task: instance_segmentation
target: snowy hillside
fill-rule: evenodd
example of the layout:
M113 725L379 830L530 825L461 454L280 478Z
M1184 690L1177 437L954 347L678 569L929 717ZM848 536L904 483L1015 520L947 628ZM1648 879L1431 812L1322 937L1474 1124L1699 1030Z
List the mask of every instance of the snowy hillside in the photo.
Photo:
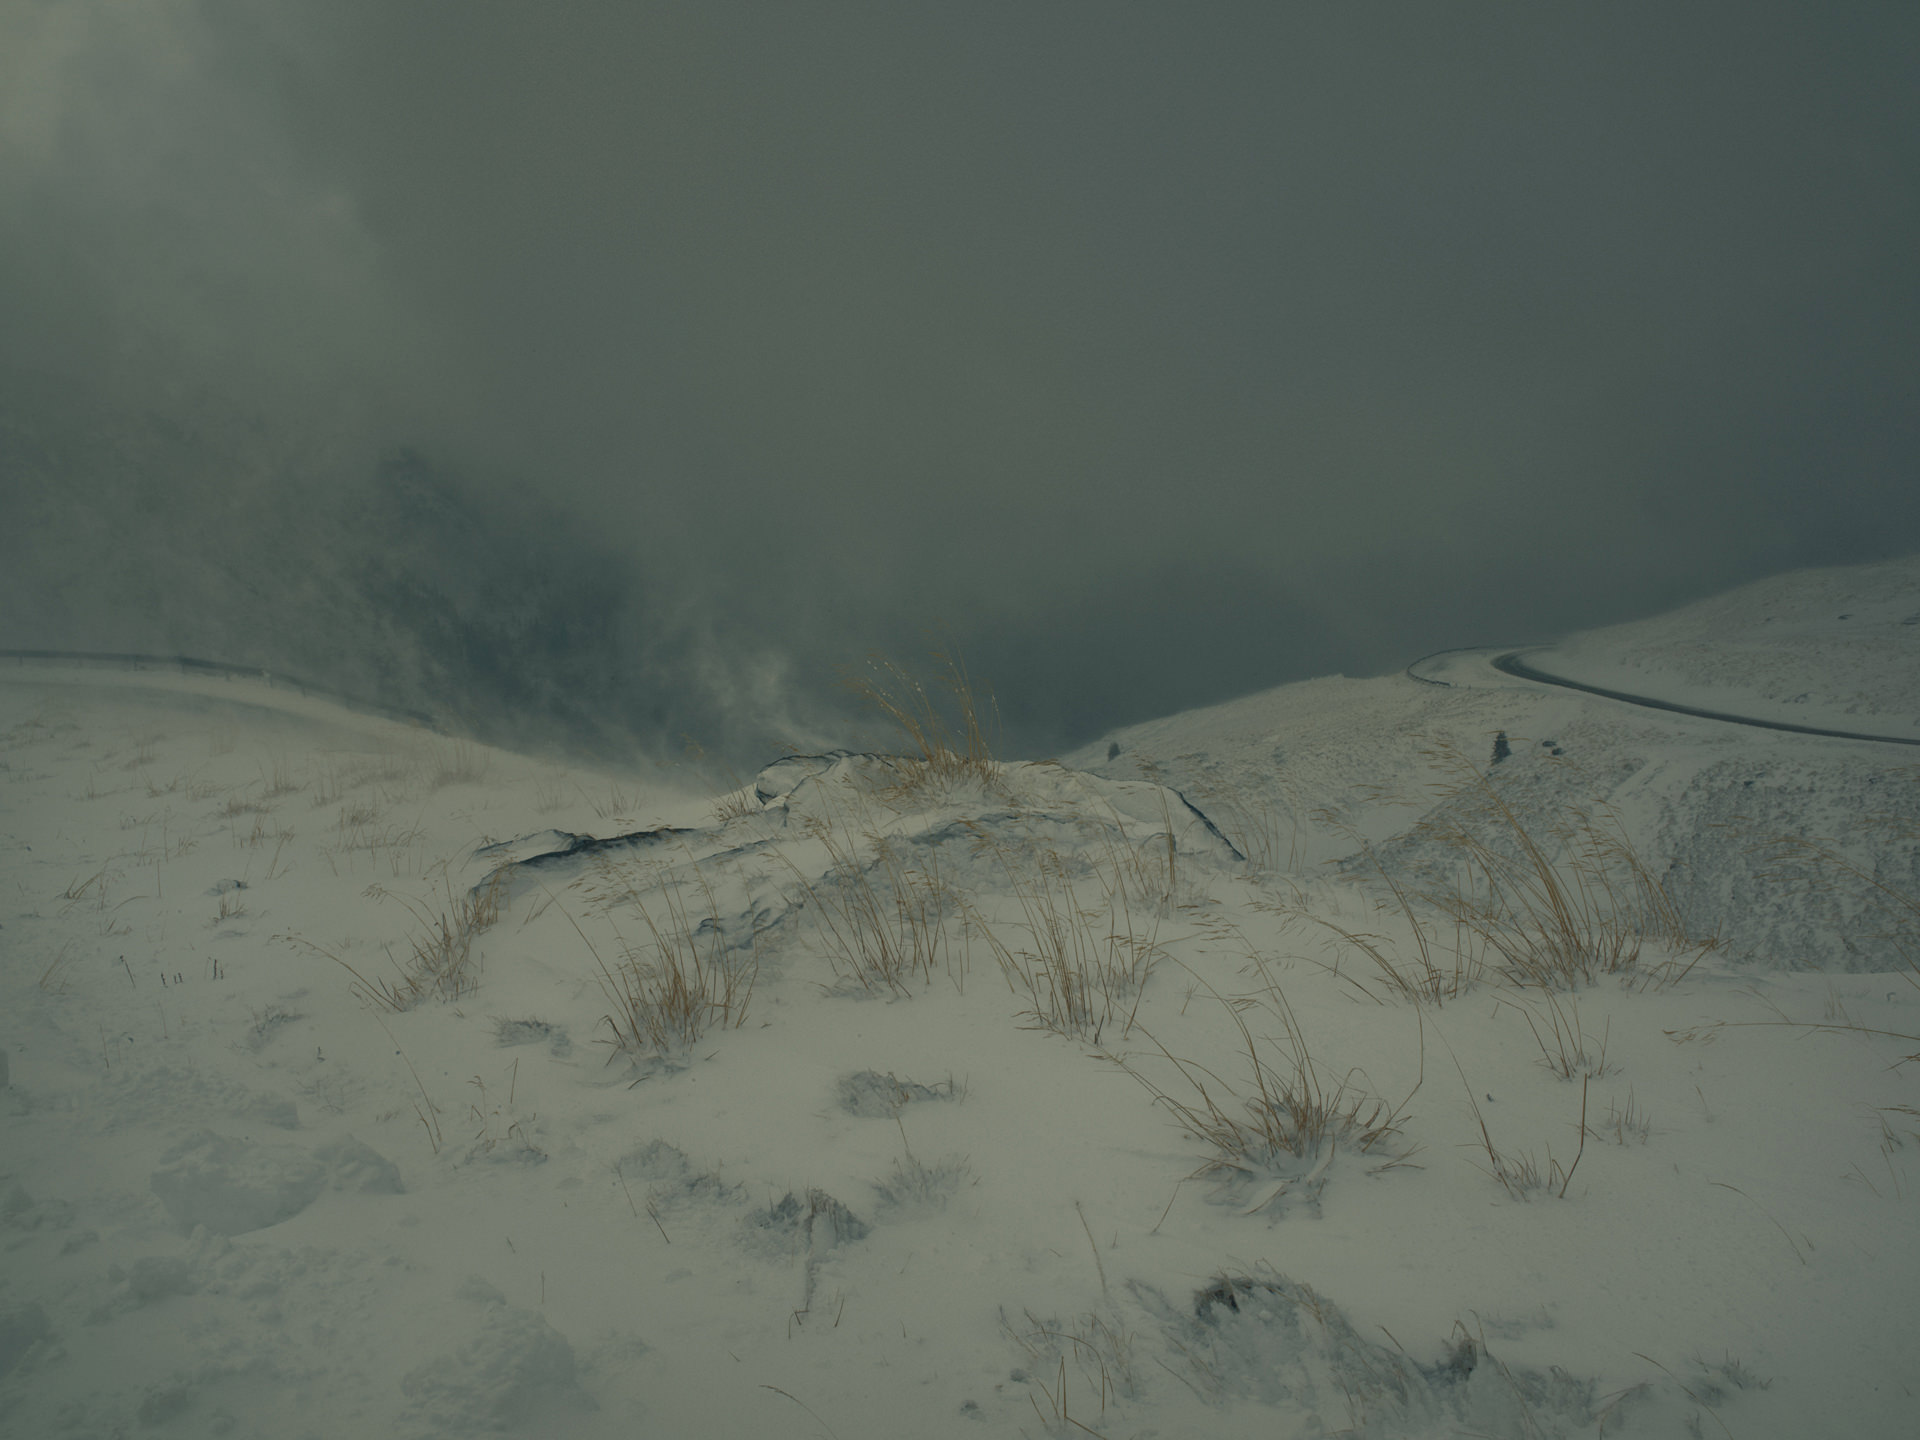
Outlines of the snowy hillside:
M0 676L0 1426L4 1436L1107 1436L1910 1435L1920 1214L1920 757L1911 746L1754 729L1516 679L1459 652L1381 680L1321 679L1122 731L1058 762L998 763L891 690L925 748L779 759L731 795L695 794L666 774L598 775L473 745L244 681L7 663ZM1920 562L1798 575L1528 655L1544 671L1698 707L1901 737L1920 734Z
M1912 559L1839 569L1807 570L1750 585L1647 621L1587 632L1530 655L1542 669L1601 686L1792 724L1920 738L1920 700L1913 675L1920 664L1920 591Z

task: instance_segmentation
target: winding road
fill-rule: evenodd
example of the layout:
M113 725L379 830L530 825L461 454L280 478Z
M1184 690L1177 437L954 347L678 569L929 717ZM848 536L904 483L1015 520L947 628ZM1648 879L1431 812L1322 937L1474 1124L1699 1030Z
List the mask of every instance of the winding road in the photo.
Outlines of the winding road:
M1522 651L1513 651L1495 657L1490 662L1495 669L1512 677L1571 689L1630 704L1729 723L1809 735L1912 746L1920 746L1920 739L1828 729L1719 712L1604 688L1553 675L1533 668L1521 659Z

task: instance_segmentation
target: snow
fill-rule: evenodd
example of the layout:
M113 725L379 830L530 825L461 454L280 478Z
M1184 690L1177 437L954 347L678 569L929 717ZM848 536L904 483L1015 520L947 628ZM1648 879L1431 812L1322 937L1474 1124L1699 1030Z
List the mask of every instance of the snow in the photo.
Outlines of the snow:
M1657 619L1588 632L1527 656L1541 670L1606 688L1796 725L1920 739L1920 698L1914 683L1914 653L1920 646L1920 601L1910 560L1836 570L1808 570L1727 592Z
M8 664L0 680L0 1435L1039 1436L1910 1435L1920 1222L1920 987L1914 983L1920 796L1911 748L1741 727L1522 681L1463 651L1383 679L1324 678L1121 731L1055 763L988 765L933 778L883 756L788 757L733 795L708 796L668 771L609 774L485 748L249 680L96 667ZM1527 652L1548 673L1716 710L1889 735L1920 734L1920 562L1786 576L1679 612ZM1623 836L1683 912L1693 946L1603 893L1594 921L1640 924L1638 954L1562 988L1519 983L1423 907L1437 1003L1398 990L1364 946L1417 979L1418 938L1390 886L1473 896L1459 862L1494 801L1549 846ZM627 997L671 954L713 986L694 1038L618 1045ZM1257 1122L1255 1056L1268 1083L1321 1099L1330 1145L1273 1127L1220 1150L1195 1129ZM1514 829L1494 828L1487 855L1518 855Z

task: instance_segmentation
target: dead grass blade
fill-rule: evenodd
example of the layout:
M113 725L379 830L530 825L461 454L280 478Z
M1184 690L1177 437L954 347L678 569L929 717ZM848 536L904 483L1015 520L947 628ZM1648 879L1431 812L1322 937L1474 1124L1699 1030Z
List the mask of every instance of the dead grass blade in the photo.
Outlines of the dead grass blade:
M1303 1188L1318 1183L1337 1148L1386 1157L1385 1167L1405 1162L1408 1151L1393 1152L1390 1142L1401 1133L1406 1108L1420 1084L1397 1107L1355 1085L1353 1070L1332 1085L1323 1080L1289 1002L1270 979L1262 995L1228 999L1200 980L1230 1017L1238 1034L1250 1088L1237 1089L1206 1065L1175 1055L1150 1032L1142 1031L1185 1086L1186 1095L1177 1095L1121 1056L1105 1056L1141 1083L1187 1132L1213 1152L1196 1174L1229 1172L1250 1177L1267 1177L1272 1183L1257 1194L1250 1211L1263 1208L1295 1184ZM1281 1025L1281 1037L1257 1037L1245 1017L1256 1005L1267 1010Z
M697 865L690 865L704 902L705 917L696 924L680 891L687 882L674 877L661 886L655 908L647 906L637 887L628 886L620 897L639 913L649 936L639 945L629 944L616 928L624 954L610 966L569 912L561 910L594 957L600 984L613 1009L603 1017L617 1051L638 1059L669 1057L686 1052L711 1028L738 1028L744 1021L758 971L757 937L749 937L744 950L728 944L710 881Z
M863 670L844 671L842 681L846 688L894 724L911 745L911 753L901 758L900 793L943 792L966 781L991 786L999 779L989 737L998 727L997 707L989 693L982 702L956 650L932 655L941 672L936 686L944 691L956 717L950 720L928 685L894 661L878 654L869 657Z

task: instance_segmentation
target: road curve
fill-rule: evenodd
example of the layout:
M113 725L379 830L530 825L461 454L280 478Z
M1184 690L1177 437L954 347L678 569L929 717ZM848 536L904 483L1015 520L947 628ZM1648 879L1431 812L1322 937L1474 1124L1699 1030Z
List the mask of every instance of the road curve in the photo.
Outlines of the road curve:
M1714 711L1608 689L1575 681L1537 670L1523 662L1519 650L1496 656L1490 662L1496 670L1513 677L1575 690L1630 704L1724 722L1808 735L1920 747L1920 739L1835 730L1768 720Z

